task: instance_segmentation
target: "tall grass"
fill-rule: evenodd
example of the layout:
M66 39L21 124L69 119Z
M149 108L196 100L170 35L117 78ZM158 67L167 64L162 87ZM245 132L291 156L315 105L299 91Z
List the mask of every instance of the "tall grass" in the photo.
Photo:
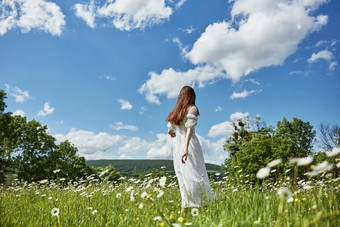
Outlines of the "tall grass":
M216 181L210 181L216 196L216 201L198 209L189 209L187 213L181 213L179 189L174 177L168 177L165 186L161 187L159 177L148 176L142 181L135 179L122 179L118 185L107 181L100 182L90 176L85 179L71 182L53 181L45 181L27 184L29 183L15 181L11 187L1 187L0 214L1 226L152 226L185 226L189 225L196 226L340 226L339 183L340 178L331 178L321 181L312 178L308 181L298 180L296 190L292 191L291 181L281 181L274 183L265 183L260 187L253 187L229 183L227 178ZM278 195L278 188L286 187L292 194L287 196ZM59 208L58 212L50 213L55 208Z

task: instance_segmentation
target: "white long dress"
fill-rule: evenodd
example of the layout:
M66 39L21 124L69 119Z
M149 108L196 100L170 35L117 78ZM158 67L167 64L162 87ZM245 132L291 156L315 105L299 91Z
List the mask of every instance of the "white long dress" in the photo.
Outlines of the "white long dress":
M182 201L182 207L199 207L205 204L214 198L214 195L211 189L208 177L201 146L195 132L195 127L197 124L197 114L198 112L196 106L190 107L180 125L177 125L169 123L168 128L176 131L175 144L174 143L173 159L175 172L178 179ZM193 130L188 149L188 156L185 165L181 161L181 155L183 154L185 145L187 128L192 128Z

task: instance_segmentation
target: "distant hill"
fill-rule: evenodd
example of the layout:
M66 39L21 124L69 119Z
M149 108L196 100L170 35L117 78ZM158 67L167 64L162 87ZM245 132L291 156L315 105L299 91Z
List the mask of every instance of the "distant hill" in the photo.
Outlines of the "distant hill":
M108 160L105 159L101 160L87 160L85 164L89 166L100 167L104 167L111 164L118 171L124 176L137 177L141 174L147 174L150 169L156 169L161 170L161 166L166 166L165 170L168 174L173 175L175 174L173 164L173 160L144 160L136 159L138 160L132 159L122 159L114 160L116 159ZM206 163L206 166L208 173L213 173L222 171L220 166L213 164Z

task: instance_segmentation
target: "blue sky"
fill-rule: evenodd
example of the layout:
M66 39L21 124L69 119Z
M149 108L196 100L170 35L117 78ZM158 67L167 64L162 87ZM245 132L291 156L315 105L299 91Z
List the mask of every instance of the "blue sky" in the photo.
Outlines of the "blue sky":
M340 33L338 28L340 20L340 5L339 1L317 0L238 0L232 1L212 0L115 0L102 1L78 0L9 0L0 2L0 88L7 92L7 110L48 125L50 133L60 141L68 139L78 147L79 153L89 159L118 158L172 158L172 139L168 136L165 119L175 104L177 95L182 86L189 85L195 88L200 115L196 133L201 141L207 162L220 164L227 156L227 152L223 151L223 142L232 132L230 121L248 116L251 120L258 114L271 126L284 117L291 121L294 116L310 123L316 128L322 122L340 125L340 98L339 57Z

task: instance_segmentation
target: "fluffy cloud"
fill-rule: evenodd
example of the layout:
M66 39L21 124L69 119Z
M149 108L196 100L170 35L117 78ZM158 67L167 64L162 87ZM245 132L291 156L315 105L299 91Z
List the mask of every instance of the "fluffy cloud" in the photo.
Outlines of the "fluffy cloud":
M121 105L121 109L123 110L127 109L126 110L132 109L134 107L129 103L130 102L123 99L119 99L118 101L119 101Z
M150 145L147 141L142 139L139 137L132 137L123 141L122 141L124 145L120 147L119 146L118 153L130 153L134 154L141 151L145 151L149 149Z
M139 130L137 126L133 125L124 125L123 122L114 122L114 125L112 125L110 124L109 126L114 129L116 130L120 130L124 129L133 131L137 131Z
M16 111L11 115L16 116L18 116L16 115L24 117L25 116L25 112L22 110L18 110Z
M84 20L87 24L89 26L92 28L96 27L95 26L95 13L96 9L94 4L94 0L91 0L90 3L86 4L75 4L73 8L74 8L77 17L78 17Z
M49 103L46 102L44 105L44 106L43 110L40 110L37 115L38 116L46 116L52 114L54 112L55 108L51 107L50 107Z
M209 131L208 136L212 137L216 137L221 136L228 137L234 132L234 128L231 122L227 121L212 126Z
M25 102L27 100L32 98L29 94L29 92L27 91L23 91L17 87L12 88L7 84L5 84L7 94L8 93L10 94L8 95L15 97L15 101L19 103Z
M329 65L329 69L330 71L334 71L336 66L339 64L336 62L331 62Z
M223 136L221 137L227 138L231 136L234 132L235 131L234 127L232 123L235 122L240 119L244 121L248 121L249 113L247 112L245 113L237 112L230 115L230 121L226 121L212 126L209 131L208 134L208 136L213 137L218 137Z
M332 53L333 52L331 52L327 50L322 50L317 53L313 53L312 55L308 60L309 63L313 63L321 59L328 61L329 61L334 57Z
M175 70L171 68L163 70L159 75L155 72L150 72L149 74L150 78L147 82L143 84L139 90L139 93L145 94L147 101L159 104L161 103L157 95L167 95L167 98L173 98L177 97L181 88L186 85L190 85L194 87L196 85L199 87L203 87L207 84L212 83L219 77L223 77L223 72L216 69L216 68L209 65L199 66L192 70L191 69L185 72L180 72Z
M59 6L55 3L42 0L7 0L0 2L0 35L4 35L8 31L16 27L20 28L22 32L26 33L32 29L36 29L44 31L52 34L53 35L62 35L62 30L65 25L64 15L61 11Z
M172 159L173 157L173 139L167 134L158 134L156 135L157 139L158 140L156 140L150 144L150 147L148 152L147 153L147 158L152 159Z
M252 91L243 90L243 91L239 93L235 92L234 91L230 97L230 99L244 98L252 94L257 93L263 91L261 90L250 90Z
M215 110L215 112L218 112L223 110L221 106L217 106Z
M319 30L323 25L327 24L328 18L326 15L315 15L314 11L323 3L327 2L327 0L310 0L306 1L296 0L279 0L275 1L269 0L235 0L231 9L231 20L214 23L208 26L194 44L191 50L186 53L186 58L197 67L184 72L175 71L171 68L165 69L159 74L152 72L149 73L150 77L147 82L142 85L139 91L144 94L149 102L160 103L158 95L165 95L169 98L175 98L179 89L184 85L189 85L198 84L202 87L211 82L221 78L229 78L235 82L239 81L241 77L261 68L270 66L283 64L284 60L296 51L299 43L310 33ZM208 75L200 72L208 70Z
M91 0L90 3L82 4L75 4L73 7L75 11L77 16L85 21L90 27L95 28L95 18L106 18L111 19L113 24L117 29L129 31L133 29L140 29L167 21L172 14L174 10L169 6L168 6L164 0L115 0L117 1L108 0L101 6L95 6L93 0ZM185 1L181 0L175 7L180 7Z
M104 152L117 143L122 140L122 136L116 135L111 135L107 133L103 132L96 134L90 131L80 130L72 128L66 135L57 134L53 136L60 142L68 140L76 146L79 150L80 155L85 156L85 158L96 159L104 156Z

